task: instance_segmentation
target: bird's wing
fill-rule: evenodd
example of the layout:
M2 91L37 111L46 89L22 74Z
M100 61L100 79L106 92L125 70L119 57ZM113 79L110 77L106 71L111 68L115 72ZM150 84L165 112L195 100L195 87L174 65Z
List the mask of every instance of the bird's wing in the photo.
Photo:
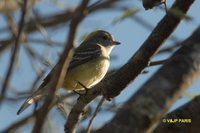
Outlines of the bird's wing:
M88 49L87 45L88 44L84 45L85 44L81 45L76 49L75 50L74 54L70 63L68 69L69 70L73 69L82 64L87 63L87 62L97 58L101 56L102 54L101 47L99 45L89 44L90 46ZM41 88L45 87L48 82L50 81L53 74L56 69L57 69L58 65L58 63L50 72L43 81L43 82L40 87Z
M90 47L87 47L87 43L86 45L82 45L80 46L76 49L72 59L69 65L68 70L72 69L82 64L87 63L87 62L97 58L101 56L102 55L101 48L99 45L92 45L91 43Z

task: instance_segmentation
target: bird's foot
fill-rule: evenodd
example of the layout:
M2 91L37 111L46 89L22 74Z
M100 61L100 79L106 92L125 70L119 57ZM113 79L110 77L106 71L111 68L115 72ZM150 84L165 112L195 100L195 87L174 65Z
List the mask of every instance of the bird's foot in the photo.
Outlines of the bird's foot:
M77 81L78 84L83 87L83 90L74 90L75 93L79 95L86 95L88 90L90 89L88 88L83 84L79 81Z

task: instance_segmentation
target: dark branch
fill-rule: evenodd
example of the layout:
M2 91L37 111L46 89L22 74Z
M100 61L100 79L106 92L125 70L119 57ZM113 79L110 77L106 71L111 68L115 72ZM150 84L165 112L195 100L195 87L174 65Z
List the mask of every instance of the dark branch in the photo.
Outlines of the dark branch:
M36 121L33 129L33 133L40 133L42 130L42 126L45 120L47 114L50 108L54 98L56 89L61 88L62 83L63 85L65 74L66 74L69 63L73 55L74 40L76 36L76 32L79 24L86 15L86 10L85 10L88 4L89 0L83 0L81 4L77 8L74 12L74 17L71 22L70 24L70 28L68 36L68 40L66 44L66 46L64 50L58 63L58 65L56 71L53 76L51 80L53 81L53 84L50 91L46 101L44 105L37 111L36 112ZM52 81L47 81L50 82ZM60 78L57 78L58 77Z
M70 113L68 118L68 122L65 127L65 128L69 128L73 127L74 128L77 123L78 123L80 115L85 106L99 95L102 94L102 89L104 95L109 97L113 97L117 95L131 82L137 77L148 64L152 56L157 52L160 47L171 34L175 29L182 19L179 17L175 16L172 14L167 14L160 22L149 37L144 43L142 46L133 57L129 60L127 64L126 64L115 73L113 75L109 76L106 78L101 82L88 91L87 95L81 96L80 96ZM172 8L176 8L183 12L184 13L186 13L191 5L194 1L195 0L190 0L186 1L182 0L176 0L176 1Z
M0 132L5 133L11 133L12 131L16 131L15 130L23 125L27 124L28 123L32 120L33 120L34 116L34 114L30 114L32 115L29 115L24 118L20 120L15 123L13 123L13 124L2 131Z
M10 81L12 75L15 67L15 63L16 64L19 53L20 45L20 41L24 26L25 22L25 20L27 9L27 0L24 0L22 7L21 11L22 10L21 18L19 24L18 31L17 35L15 39L15 43L12 55L10 61L9 67L7 73L2 87L1 92L0 102L2 102L3 99L6 93L6 91Z
M167 120L171 119L173 120L178 119L178 122L174 123L165 122L164 124L162 121L154 131L154 133L174 133L180 132L195 133L199 132L200 112L200 107L199 109L200 103L200 96L195 97L193 100L170 113L165 117L164 116L163 120L169 119ZM189 119L191 120L191 122L187 121L189 122L183 123L184 119ZM183 120L182 122L179 120Z
M107 124L102 128L94 133L100 133L102 132L107 133L111 131L116 133L121 132L130 132L135 133L148 132L152 132L157 124L158 124L163 116L177 99L182 95L184 90L188 88L198 77L200 73L200 38L199 40L200 32L200 26L193 34L191 38L197 38L189 41L185 44L176 52L174 54L165 65L158 70L153 77L152 77L140 88L138 92L131 97L123 106L121 110L119 110L114 118Z
M72 13L75 11L71 10L66 10L64 12L49 16L43 17L42 19L32 20L29 22L24 25L26 25L24 30L25 30L26 33L29 33L34 32L38 30L36 23L41 25L45 28L55 27L56 26L69 22L72 18L74 14ZM112 0L107 0L105 1L96 3L98 4L93 4L87 8L88 12L88 14L94 13L102 9L112 9L110 8L115 7L114 4L120 1ZM4 40L0 40L0 55L8 48L13 45L14 39L12 36L11 38ZM1 29L1 32L5 32L9 29L7 28L3 28L5 29Z

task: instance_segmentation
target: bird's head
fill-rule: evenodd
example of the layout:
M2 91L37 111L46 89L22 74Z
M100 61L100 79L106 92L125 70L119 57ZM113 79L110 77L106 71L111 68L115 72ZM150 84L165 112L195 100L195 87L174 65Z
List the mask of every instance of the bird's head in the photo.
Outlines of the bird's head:
M99 44L105 47L112 47L116 45L118 45L121 43L117 41L116 41L114 37L109 32L102 30L99 30L95 31L89 34L84 41L84 43L90 42L90 43L92 42L94 44Z

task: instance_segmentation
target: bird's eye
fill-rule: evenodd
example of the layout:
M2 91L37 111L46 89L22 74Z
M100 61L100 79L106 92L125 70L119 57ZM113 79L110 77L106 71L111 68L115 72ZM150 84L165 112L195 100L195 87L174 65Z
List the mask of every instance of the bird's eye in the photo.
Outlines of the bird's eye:
M105 40L109 39L108 38L108 36L105 35L101 37L104 39Z

